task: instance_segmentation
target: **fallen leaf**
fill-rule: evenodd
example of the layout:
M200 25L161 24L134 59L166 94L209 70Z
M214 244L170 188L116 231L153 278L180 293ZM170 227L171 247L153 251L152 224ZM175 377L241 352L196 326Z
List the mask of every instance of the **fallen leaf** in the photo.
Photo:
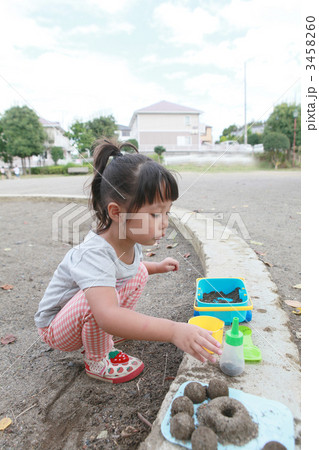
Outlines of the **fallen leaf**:
M187 253L182 256L187 259L188 258L192 255L189 253Z
M8 284L3 284L5 285L0 286L3 290L12 290L13 288L13 286Z
M297 315L301 315L301 307L299 308L298 308L295 310L291 312Z
M2 345L6 345L12 343L16 341L16 337L14 335L10 334L8 335L4 336L6 337L1 337L0 341Z
M168 249L171 249L176 247L178 244L179 243L172 243L174 244L169 244L165 247Z
M148 257L151 257L155 255L157 253L153 252L150 252L146 253L147 258Z
M108 432L107 430L103 430L105 431L100 432L98 436L96 438L97 440L101 439L105 439L108 438Z
M138 432L138 430L132 426L127 426L123 431L122 429L121 436L125 438L130 436Z
M264 256L267 254L265 253L263 253L256 250L254 250L257 255Z
M265 265L270 266L268 267L273 267L273 264L269 263L271 262L263 261Z
M263 245L263 243L256 241L251 240L250 243L252 244L259 245Z
M285 300L285 303L290 306L296 308L301 307L301 303L300 301L292 300Z
M6 417L0 420L0 430L2 431L6 429L10 424L11 426L12 420L10 418Z
M296 289L301 289L301 284L297 284L292 287Z

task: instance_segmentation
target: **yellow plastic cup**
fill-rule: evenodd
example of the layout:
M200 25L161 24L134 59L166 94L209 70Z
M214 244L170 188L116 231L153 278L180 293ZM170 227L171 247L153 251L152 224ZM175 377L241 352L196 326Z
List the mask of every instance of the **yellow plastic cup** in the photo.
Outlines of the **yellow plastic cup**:
M202 328L212 332L212 336L221 344L222 344L223 335L224 323L223 321L217 318L210 316L196 316L189 319L188 323L199 326ZM211 351L210 351L205 348L209 353L215 353Z

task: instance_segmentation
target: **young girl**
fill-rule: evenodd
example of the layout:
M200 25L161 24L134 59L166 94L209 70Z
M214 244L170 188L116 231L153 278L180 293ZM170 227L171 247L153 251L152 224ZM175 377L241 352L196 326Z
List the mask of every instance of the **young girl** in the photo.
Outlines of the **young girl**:
M178 197L178 188L174 176L161 165L141 154L121 154L121 146L106 140L97 141L94 152L94 175L91 187L91 204L97 220L97 228L95 232L91 230L81 244L69 250L55 272L35 315L35 321L41 337L50 347L65 351L73 351L84 347L85 370L88 376L113 383L119 383L131 380L140 374L144 367L143 362L114 348L113 335L129 339L170 342L202 362L216 360L206 349L221 355L220 345L209 332L197 326L149 316L133 311L146 283L148 275L178 270L179 262L169 257L159 262L142 261L142 245L150 246L163 236L168 225L168 215L172 204Z

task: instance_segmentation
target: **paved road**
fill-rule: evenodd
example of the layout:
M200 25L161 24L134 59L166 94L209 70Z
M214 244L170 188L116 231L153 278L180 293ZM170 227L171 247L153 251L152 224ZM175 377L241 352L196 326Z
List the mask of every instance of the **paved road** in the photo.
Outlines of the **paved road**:
M300 184L300 172L288 171L258 171L254 172L214 173L205 174L197 173L182 173L179 181L180 197L175 205L192 210L196 210L211 217L215 217L220 223L230 226L234 226L240 236L257 252L261 253L260 257L265 261L273 279L278 287L280 297L284 300L289 299L300 300L300 291L292 287L300 282L300 229L301 225ZM73 177L56 177L4 180L0 181L0 194L38 194L62 194L77 195L85 193L83 186L88 177L80 176ZM292 330L300 349L300 318L291 313L291 308L284 305L291 319Z

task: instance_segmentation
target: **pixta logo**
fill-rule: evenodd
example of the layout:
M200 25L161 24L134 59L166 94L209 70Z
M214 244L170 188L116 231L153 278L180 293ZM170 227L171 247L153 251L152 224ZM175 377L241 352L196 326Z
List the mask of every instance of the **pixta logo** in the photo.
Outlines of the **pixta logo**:
M55 213L52 217L52 240L66 243L72 245L76 245L80 243L80 230L85 228L86 232L90 229L93 222L91 213L86 206L75 204L77 203L70 203Z

